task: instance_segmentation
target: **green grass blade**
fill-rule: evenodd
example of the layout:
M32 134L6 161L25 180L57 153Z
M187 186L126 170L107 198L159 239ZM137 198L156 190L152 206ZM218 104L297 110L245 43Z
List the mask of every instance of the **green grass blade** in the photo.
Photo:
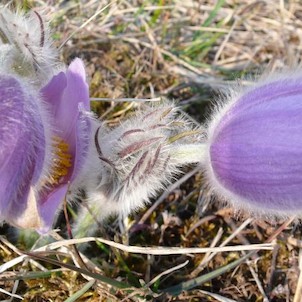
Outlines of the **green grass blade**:
M72 295L72 296L65 300L65 302L73 302L78 300L76 299L78 299L83 295L94 285L95 281L96 280L91 280L84 285L86 286L82 286L84 287L78 291Z
M225 0L218 0L214 8L210 13L208 17L204 22L202 25L202 27L208 27L212 22L216 16L219 10L225 2Z
M0 281L8 281L23 280L40 279L45 278L49 278L55 274L59 276L62 271L61 269L55 269L53 270L37 272L20 273L10 277L0 277Z
M97 273L92 272L75 266L49 258L50 257L40 256L38 252L34 253L30 253L24 252L24 254L25 254L35 259L36 259L47 262L60 267L64 267L66 268L77 272L93 278L100 281L120 289L123 288L129 288L134 287L130 285L122 282L117 281L108 277L103 276Z
M166 292L174 296L181 294L181 292L190 290L223 274L239 265L248 259L253 252L251 252L241 258L230 263L217 269L216 270L209 273L193 279L168 288L163 291Z

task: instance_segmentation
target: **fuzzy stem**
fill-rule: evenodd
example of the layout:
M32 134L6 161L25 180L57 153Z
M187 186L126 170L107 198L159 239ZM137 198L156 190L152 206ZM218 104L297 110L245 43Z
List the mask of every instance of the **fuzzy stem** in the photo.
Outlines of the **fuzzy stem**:
M205 143L198 143L200 144L195 144L179 145L171 147L170 151L171 157L171 158L175 159L180 165L194 163L199 163L204 161L206 157L207 148L207 144Z

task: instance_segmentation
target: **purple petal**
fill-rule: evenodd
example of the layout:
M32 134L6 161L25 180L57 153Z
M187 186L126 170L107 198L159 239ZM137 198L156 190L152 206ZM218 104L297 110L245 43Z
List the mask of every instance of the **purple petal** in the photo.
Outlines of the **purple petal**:
M44 150L45 144L43 127L37 102L20 84L18 80L12 77L2 75L0 78L0 141L1 139L0 151L0 216L7 221L12 221L26 209L27 203L27 199L30 187L37 179L41 172L44 159Z
M49 193L46 200L41 200L41 201L38 206L39 211L41 219L43 220L43 227L39 229L39 233L44 234L48 232L51 228L55 217L61 204L67 194L68 186L67 184L59 187Z
M85 70L83 63L80 59L75 59L70 65L65 73L62 72L55 76L41 91L44 101L49 105L52 119L57 130L55 134L68 144L68 152L71 156L71 166L68 174L60 179L60 183L40 193L39 208L40 214L44 225L40 232L48 231L53 222L56 213L66 194L68 185L76 176L80 168L83 164L88 148L90 125L88 120L83 110L90 110L90 104L88 86L86 82Z
M90 110L89 103L89 92L86 80L84 68L82 61L79 59L75 59L68 68L66 74L62 72L55 76L53 78L41 91L45 101L51 106L51 113L54 117L57 126L60 130L60 136L64 139L74 141L74 131L79 113L79 104L83 104L83 106L86 110Z
M231 196L240 201L247 203L252 207L276 212L302 210L302 158L301 154L302 146L302 78L284 78L265 85L254 88L237 99L227 112L223 114L218 123L213 126L212 137L210 137L210 160L214 178L218 186L222 187L226 194Z
M66 73L61 72L50 81L41 91L44 99L51 107L51 111L58 134L69 146L69 152L72 156L73 162L73 168L68 176L69 180L74 171L78 171L78 166L82 164L83 150L80 149L85 147L80 144L83 137L81 131L89 131L86 125L82 127L78 124L82 123L86 124L88 122L83 121L81 109L89 110L90 108L88 84L86 82L85 71L83 63L80 59L75 59L70 65Z

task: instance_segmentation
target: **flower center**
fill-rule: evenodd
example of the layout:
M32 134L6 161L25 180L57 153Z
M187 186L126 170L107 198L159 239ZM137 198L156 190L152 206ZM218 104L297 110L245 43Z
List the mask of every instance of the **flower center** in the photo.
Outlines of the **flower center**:
M69 145L62 139L58 137L53 137L54 145L53 143L54 149L54 157L53 162L51 179L50 183L53 185L56 185L60 183L61 179L69 173L69 169L72 165L72 157L70 153L68 153Z

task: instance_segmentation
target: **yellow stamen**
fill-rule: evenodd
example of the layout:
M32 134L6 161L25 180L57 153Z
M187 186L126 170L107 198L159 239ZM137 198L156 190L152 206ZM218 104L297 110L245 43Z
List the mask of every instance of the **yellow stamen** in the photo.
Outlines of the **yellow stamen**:
M52 155L54 156L52 168L52 172L50 181L49 181L51 185L55 185L60 183L61 179L69 173L69 169L72 165L72 157L70 153L69 152L69 145L62 139L58 137L53 137L54 154Z

